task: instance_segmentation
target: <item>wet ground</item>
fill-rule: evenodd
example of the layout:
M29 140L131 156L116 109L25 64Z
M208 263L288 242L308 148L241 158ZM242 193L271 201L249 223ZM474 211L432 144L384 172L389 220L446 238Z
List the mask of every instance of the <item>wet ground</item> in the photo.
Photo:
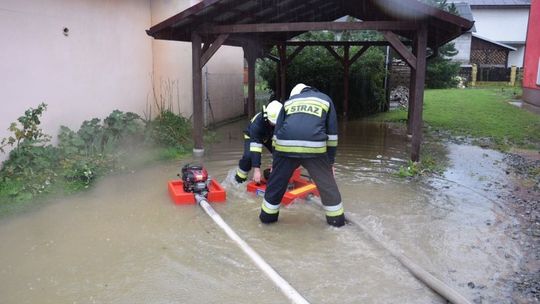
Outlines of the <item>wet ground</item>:
M0 223L0 303L288 303L287 299L199 207L172 205L166 190L166 182L175 177L184 162L157 165L125 175L107 177L86 193L54 201L39 209L4 220ZM538 284L538 228L537 197L534 186L523 183L517 168L504 154L470 145L447 143L440 150L449 165L443 175L410 179L395 177L399 168L407 164L409 143L401 128L380 123L350 122L340 130L340 144L336 161L336 175L348 217L362 224L381 240L408 257L474 303L530 303L538 300L538 293L533 292ZM245 192L245 188L231 183L231 174L241 154L241 122L219 128L219 142L207 148L207 155L202 161L212 176L227 188L228 199L225 204L213 204L214 208L230 226L311 303L446 303L443 299L415 278L394 258L364 232L353 226L336 229L326 225L323 212L313 203L299 202L281 210L279 223L269 226L261 225L257 217L262 200ZM269 154L263 158L268 165Z

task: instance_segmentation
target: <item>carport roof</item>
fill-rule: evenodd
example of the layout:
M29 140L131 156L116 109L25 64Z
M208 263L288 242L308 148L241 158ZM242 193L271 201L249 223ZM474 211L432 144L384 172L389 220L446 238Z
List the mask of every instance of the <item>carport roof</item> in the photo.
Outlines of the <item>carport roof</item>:
M460 17L415 0L258 0L204 0L150 28L146 33L157 39L183 41L191 41L191 33L196 31L203 37L212 39L217 36L216 32L204 31L214 26L227 26L250 25L250 31L231 31L223 45L242 45L247 40L256 40L263 44L273 44L286 41L306 31L299 31L293 25L312 23L331 22L345 16L352 16L362 21L391 22L401 22L409 24L427 20L428 28L428 46L435 48L452 40L469 30L475 22ZM416 32L404 26L404 30L392 30L397 34L407 38L413 38ZM381 27L371 28L384 30L385 26L381 23ZM277 24L281 26L267 26Z

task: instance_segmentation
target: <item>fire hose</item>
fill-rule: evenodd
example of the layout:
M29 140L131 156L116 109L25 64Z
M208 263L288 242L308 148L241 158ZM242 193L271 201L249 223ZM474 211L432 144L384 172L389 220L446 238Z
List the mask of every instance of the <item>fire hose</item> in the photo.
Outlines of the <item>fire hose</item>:
M206 197L200 194L195 194L195 198L198 204L214 221L242 250L245 254L249 256L254 263L260 268L291 301L292 303L309 304L309 302L293 287L274 270L262 257L243 240L235 232L220 216L210 205L207 200Z
M347 222L355 226L365 233L379 245L385 249L405 267L411 274L428 287L451 303L456 304L473 304L463 296L440 280L427 271L403 254L394 249L381 240L361 223L355 221L348 217ZM316 204L322 208L322 204L320 200L316 200L312 196L308 200Z

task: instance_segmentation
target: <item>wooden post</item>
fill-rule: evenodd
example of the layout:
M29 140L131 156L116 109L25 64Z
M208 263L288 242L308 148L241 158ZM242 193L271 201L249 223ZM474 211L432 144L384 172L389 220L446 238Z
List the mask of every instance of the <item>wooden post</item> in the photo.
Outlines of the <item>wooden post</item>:
M515 86L517 71L517 69L515 65L512 65L511 68L510 82L510 86Z
M286 83L287 63L286 49L286 45L285 44L281 46L278 46L279 55L280 59L280 93L281 91L280 101L284 102L284 101L288 99L289 97L287 93Z
M283 93L282 95L281 88L281 64L282 63L278 62L276 64L276 77L275 86L276 92L275 97L277 100L281 100Z
M193 140L194 142L193 155L199 157L204 154L203 141L203 111L202 88L201 46L201 37L197 32L192 32L191 38L192 44L192 69L193 109Z
M348 115L349 97L349 84L350 64L349 51L350 47L351 46L347 45L344 48L344 56L343 60L344 70L344 92L343 113L343 119L347 119Z
M472 87L476 86L477 76L477 66L476 64L472 64L471 79L471 85Z
M422 119L424 90L426 67L427 30L427 23L422 23L417 31L417 35L415 43L416 49L415 55L416 59L416 66L414 70L414 75L416 79L414 89L414 94L415 98L414 103L414 110L412 114L413 121L412 126L411 160L417 162L420 158L420 149L422 138L422 131L423 123Z
M412 125L415 101L416 91L415 93L416 82L416 78L415 67L410 66L410 78L409 89L408 102L407 125L407 135L412 135ZM412 53L415 54L417 53L417 39L418 38L414 37L412 47Z
M247 45L249 46L244 47L245 56L247 61L248 67L248 102L247 106L248 110L248 118L251 119L255 114L255 66L257 57L256 56L255 50L252 45Z

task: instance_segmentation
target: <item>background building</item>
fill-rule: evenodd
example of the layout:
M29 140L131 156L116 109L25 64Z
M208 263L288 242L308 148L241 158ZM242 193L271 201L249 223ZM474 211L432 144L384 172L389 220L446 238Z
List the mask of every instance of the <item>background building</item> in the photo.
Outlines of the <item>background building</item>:
M523 85L523 99L535 112L540 113L540 4L539 0L533 0L531 7L527 39L531 43L527 43L525 53L525 61Z
M464 67L468 66L476 61L482 61L486 57L481 55L492 52L495 54L494 62L485 63L499 66L505 61L505 67L509 67L513 65L519 68L523 66L523 60L530 4L530 0L459 0L453 1L462 17L475 21L475 26L467 33L455 40L456 47L460 53L453 59L460 62ZM505 53L507 53L506 58L503 59Z

